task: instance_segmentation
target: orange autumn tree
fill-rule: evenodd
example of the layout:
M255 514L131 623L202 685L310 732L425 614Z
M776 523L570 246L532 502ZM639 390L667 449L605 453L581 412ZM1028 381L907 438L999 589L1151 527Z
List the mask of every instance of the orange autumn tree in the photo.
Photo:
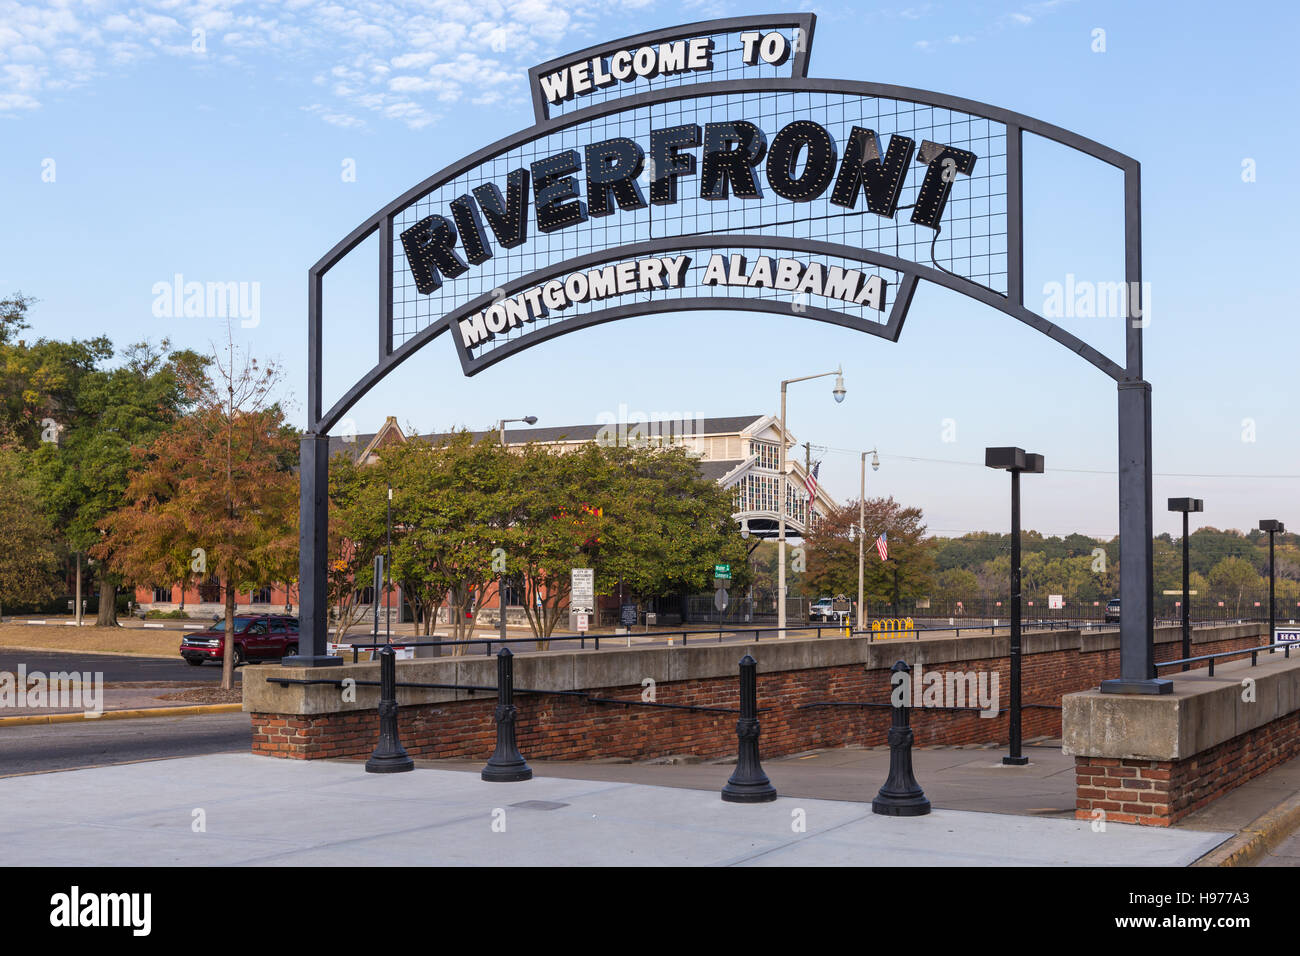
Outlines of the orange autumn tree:
M283 412L271 396L280 376L275 364L260 367L256 359L240 357L231 343L224 354L212 356L216 382L206 375L187 383L194 396L193 410L137 454L139 462L128 483L123 507L103 522L105 538L96 555L129 580L145 584L182 557L196 575L215 575L224 593L226 631L221 687L233 690L235 598L237 590L268 584L297 564L297 431L285 423Z

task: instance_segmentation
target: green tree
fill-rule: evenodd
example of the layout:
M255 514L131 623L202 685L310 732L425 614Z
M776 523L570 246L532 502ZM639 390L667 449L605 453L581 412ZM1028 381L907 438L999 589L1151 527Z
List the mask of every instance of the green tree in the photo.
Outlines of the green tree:
M1211 570L1209 574L1210 584L1234 602L1234 615L1239 614L1242 601L1247 590L1258 588L1261 584L1261 579L1251 562L1241 557L1232 556L1223 558Z
M224 356L212 355L217 382L205 375L186 383L194 409L137 454L141 460L124 493L124 506L101 523L107 537L91 551L127 580L142 581L171 567L165 554L178 546L187 556L197 550L202 562L195 573L215 573L224 592L226 628L222 688L233 689L236 590L269 583L297 557L297 479L293 472L297 446L295 431L284 424L282 409L270 399L280 375L275 365L260 366L256 359L242 357L230 343Z
M109 370L94 369L78 376L70 421L58 442L42 442L34 456L47 513L71 551L85 553L101 541L100 524L120 506L134 462L132 449L148 445L182 416L189 404L186 383L203 370L204 358L189 350L171 353L166 339L158 348L145 341L127 348L122 366ZM116 593L123 579L98 562L95 567L99 585L98 625L116 625ZM138 584L183 583L188 556L172 551L174 569L164 577Z
M890 604L929 595L933 586L932 574L935 567L934 549L925 535L921 508L903 506L891 497L867 499L865 504L864 569L864 593L869 602ZM860 506L856 499L836 508L819 520L805 540L807 559L806 587L810 595L827 596L841 593L856 599L857 587L858 547L854 530L858 522ZM874 544L882 533L886 535L888 560L881 560Z
M731 516L733 509L732 493L701 475L697 462L682 447L601 447L592 445L607 463L602 475L605 491L599 548L594 556L598 593L614 594L621 578L625 594L640 599L668 594L698 592L711 588L714 564L729 563L733 570L733 587L742 588L749 583L746 547Z
M16 447L0 447L0 605L35 604L55 596L54 575L56 566L55 533L44 516L31 473L28 454Z

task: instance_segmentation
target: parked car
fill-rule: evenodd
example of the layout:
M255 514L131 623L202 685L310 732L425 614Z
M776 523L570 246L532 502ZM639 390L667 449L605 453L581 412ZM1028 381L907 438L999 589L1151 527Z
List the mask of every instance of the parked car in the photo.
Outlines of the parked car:
M297 618L287 615L237 615L234 620L234 641L233 656L236 666L251 661L275 659L298 654L299 623ZM224 654L225 619L218 619L213 625L202 631L185 634L180 645L181 656L191 665L198 666L207 661L221 662Z
M836 620L838 616L833 608L833 599L828 597L819 600L810 605L808 613L808 617L810 621L829 621Z
M1121 619L1121 602L1119 598L1108 600L1104 613L1104 623L1119 623Z

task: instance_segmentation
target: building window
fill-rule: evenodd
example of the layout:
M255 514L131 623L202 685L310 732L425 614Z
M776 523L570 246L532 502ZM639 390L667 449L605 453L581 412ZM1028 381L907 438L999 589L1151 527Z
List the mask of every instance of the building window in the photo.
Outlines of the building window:
M750 440L750 454L758 457L757 466L769 470L779 470L779 447L777 443L754 440Z
M270 587L262 587L252 591L250 597L250 603L255 604L269 604L272 600L272 591Z
M156 586L152 589L153 593L152 600L155 603L170 603L172 600L172 589L170 586L162 587Z
M508 580L504 582L503 593L504 604L507 606L523 606L524 590L520 581L516 580Z
M356 591L356 600L358 604L365 605L370 605L374 603L375 597L375 590L373 586L368 586Z
M220 581L213 577L199 585L199 598L201 602L208 603L216 603L222 600Z

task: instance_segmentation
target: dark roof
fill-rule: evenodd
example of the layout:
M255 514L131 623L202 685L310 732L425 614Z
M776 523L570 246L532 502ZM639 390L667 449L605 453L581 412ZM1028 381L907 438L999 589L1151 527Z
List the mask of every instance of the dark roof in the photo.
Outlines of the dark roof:
M715 481L719 481L727 474L741 464L743 460L719 460L715 461L702 461L697 464L702 477Z
M345 440L345 436L335 435L329 436L329 457L332 458L339 453L347 451L355 459L368 445L377 433L369 433L346 436L351 441Z
M536 428L506 428L506 439L508 443L543 442L553 442L562 440L579 441L595 440L601 429L610 426L598 424L578 424L574 425ZM761 415L738 416L707 418L701 420L701 430L695 432L693 418L682 421L658 421L649 423L650 427L662 424L672 427L688 426L691 430L686 434L726 434L738 432L764 416ZM475 441L491 435L492 431L470 432ZM436 440L447 436L443 433L423 436L427 440Z
M506 428L507 443L525 443L531 441L547 443L565 440L581 442L595 440L601 429L608 426L596 424L573 425L537 428ZM725 416L701 420L701 431L691 430L687 434L730 434L739 432L764 416L760 415ZM349 435L350 441L339 435L331 435L329 442L330 458L341 452L348 452L355 458L370 444L376 433ZM430 442L450 437L450 432L417 436ZM477 441L495 434L491 430L470 432L472 439ZM649 424L681 427L681 423L656 421ZM694 429L694 420L687 419L687 423ZM727 470L736 465L734 461Z

